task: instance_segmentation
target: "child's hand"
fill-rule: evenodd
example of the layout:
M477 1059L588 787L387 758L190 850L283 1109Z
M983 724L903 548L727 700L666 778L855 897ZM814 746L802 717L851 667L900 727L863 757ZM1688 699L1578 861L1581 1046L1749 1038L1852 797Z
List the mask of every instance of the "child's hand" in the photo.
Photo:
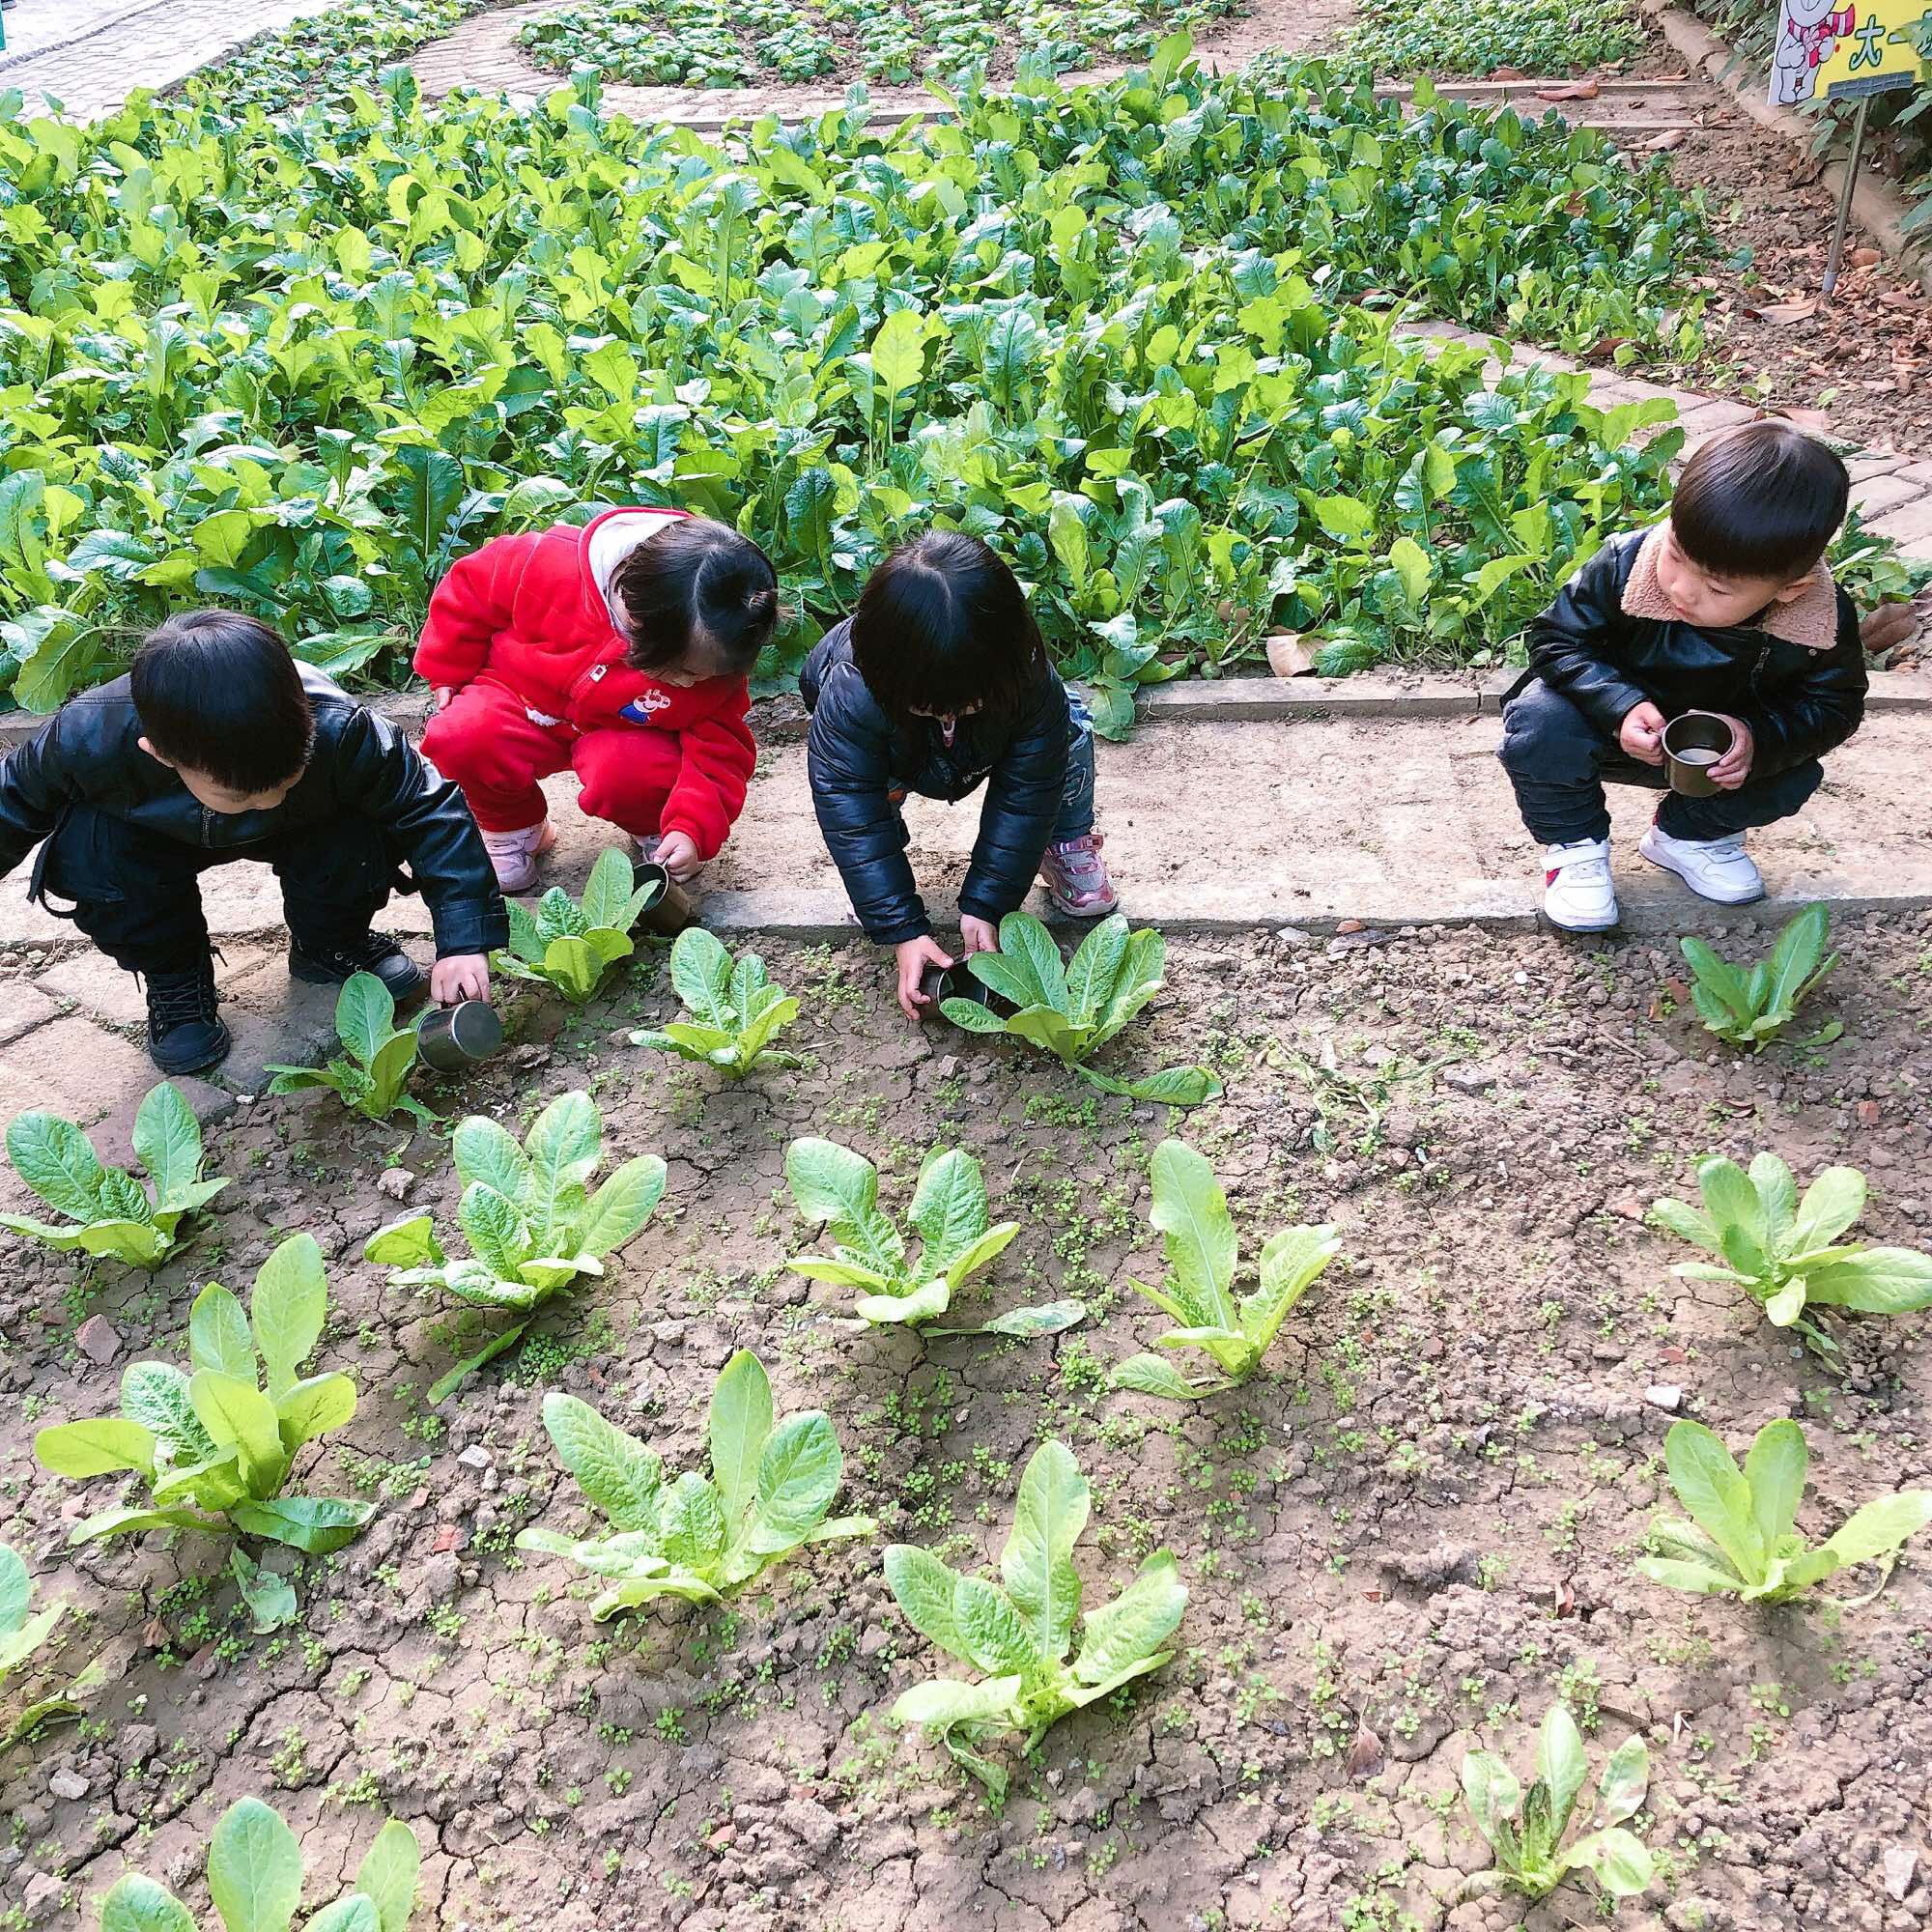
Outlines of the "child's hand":
M1749 727L1741 719L1723 714L1714 714L1721 718L1734 733L1731 749L1715 764L1708 768L1708 776L1720 789L1731 790L1741 787L1748 779L1754 754L1754 739Z
M897 1002L908 1018L916 1022L924 1018L924 1012L933 1003L919 990L920 981L928 965L950 968L954 962L929 934L897 943L896 949Z
M487 958L484 954L448 955L436 961L430 975L430 996L438 1005L446 1006L468 999L487 1000L490 992L490 978Z
M449 686L434 687L432 693L433 708L437 713L446 709L452 701L455 695L455 688Z
M980 952L992 952L1000 950L997 930L989 922L962 914L961 921L962 956L969 956Z
M696 842L687 833L672 831L660 835L655 853L656 863L662 865L672 879L682 882L694 877L700 870L702 863Z
M1655 766L1663 764L1664 756L1662 740L1667 721L1657 705L1646 700L1635 705L1624 717L1618 734L1619 745L1627 754L1643 763Z

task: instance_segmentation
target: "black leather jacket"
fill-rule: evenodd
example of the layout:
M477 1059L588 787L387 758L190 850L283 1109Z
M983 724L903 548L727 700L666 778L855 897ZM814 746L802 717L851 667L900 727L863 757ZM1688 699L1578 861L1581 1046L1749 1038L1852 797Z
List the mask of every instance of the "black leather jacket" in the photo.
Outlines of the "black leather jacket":
M1644 532L1613 537L1577 572L1528 632L1529 672L1570 699L1613 739L1629 710L1648 698L1669 717L1692 709L1721 712L1741 719L1753 733L1753 772L1769 775L1821 756L1852 736L1862 721L1868 675L1855 608L1843 589L1837 591L1837 639L1830 650L1809 649L1747 625L1719 630L1631 616L1620 602Z
M1060 813L1069 748L1065 687L1050 670L1027 714L1008 728L992 728L972 716L958 719L950 748L937 721L915 720L915 729L896 728L874 699L851 657L848 619L832 628L812 650L801 673L801 693L812 715L808 743L808 777L821 831L867 937L888 945L926 934L932 929L905 853L907 834L891 793L907 791L953 802L986 781L979 834L957 903L961 913L995 923L1021 905L1034 880Z
M84 806L177 842L246 856L248 847L289 832L353 815L378 822L396 860L406 863L432 914L439 956L485 952L508 943L508 923L488 855L458 785L443 779L396 729L311 668L301 668L316 724L315 747L305 771L280 806L269 810L225 815L204 809L169 768L138 748L141 728L126 676L75 696L0 764L0 877L13 870L38 842L55 833L69 810ZM67 876L63 888L85 899L85 879Z

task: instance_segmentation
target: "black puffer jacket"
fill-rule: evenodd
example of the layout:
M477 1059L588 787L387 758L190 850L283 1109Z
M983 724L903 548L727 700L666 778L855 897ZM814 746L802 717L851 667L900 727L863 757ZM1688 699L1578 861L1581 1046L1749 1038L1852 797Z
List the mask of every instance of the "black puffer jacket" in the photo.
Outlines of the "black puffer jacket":
M38 842L55 834L69 810L82 805L177 842L246 856L249 847L286 833L352 816L379 823L394 860L407 865L433 916L438 955L481 952L508 943L507 919L487 852L458 785L441 778L400 732L307 666L301 673L317 724L314 750L304 773L280 806L269 810L225 815L201 807L172 769L139 749L141 727L126 676L71 699L33 738L15 748L0 766L0 877L13 870ZM63 887L85 899L85 882L67 868Z
M1050 670L1027 714L1009 728L991 728L974 717L960 718L949 748L937 721L916 721L915 730L898 729L875 701L851 657L849 619L832 628L812 650L801 674L801 692L812 714L808 746L808 776L821 831L867 937L891 945L932 930L905 853L907 835L890 795L898 790L954 802L986 781L979 834L958 901L961 913L996 923L1022 903L1035 878L1059 815L1066 773L1068 729L1065 687Z
M1768 775L1817 758L1853 736L1862 721L1868 675L1855 608L1842 589L1837 590L1837 641L1828 650L1809 648L1748 626L1708 631L1686 623L1631 616L1621 600L1645 532L1612 538L1575 576L1528 632L1529 673L1569 698L1613 739L1626 713L1647 698L1670 717L1690 709L1721 712L1741 719L1753 733L1753 773Z

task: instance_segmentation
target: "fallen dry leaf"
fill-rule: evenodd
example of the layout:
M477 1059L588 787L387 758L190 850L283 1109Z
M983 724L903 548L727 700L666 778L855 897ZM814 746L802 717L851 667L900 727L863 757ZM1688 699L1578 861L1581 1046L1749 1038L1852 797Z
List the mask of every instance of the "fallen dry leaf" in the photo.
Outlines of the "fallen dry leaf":
M1828 432L1830 428L1830 418L1827 412L1819 410L1791 407L1773 412L1782 416L1803 428L1822 433Z
M1804 320L1814 315L1822 304L1822 295L1805 298L1746 309L1747 314L1770 322L1784 324Z
M1307 675L1314 669L1315 655L1303 641L1299 634L1282 632L1270 636L1266 641L1266 654L1269 666L1275 676L1285 679Z
M1587 100L1597 99L1600 92L1598 84L1592 80L1572 82L1560 82L1535 89L1536 98L1548 101Z
M1383 1752L1381 1743L1378 1735L1363 1724L1359 1729L1349 1754L1348 1767L1350 1776L1359 1779L1372 1778L1383 1769Z
M1851 266L1855 268L1867 268L1877 265L1882 258L1882 251L1875 247L1866 246L1851 250L1848 259Z
M1685 129L1678 128L1665 130L1644 144L1645 151L1654 153L1672 151L1682 146L1688 137Z

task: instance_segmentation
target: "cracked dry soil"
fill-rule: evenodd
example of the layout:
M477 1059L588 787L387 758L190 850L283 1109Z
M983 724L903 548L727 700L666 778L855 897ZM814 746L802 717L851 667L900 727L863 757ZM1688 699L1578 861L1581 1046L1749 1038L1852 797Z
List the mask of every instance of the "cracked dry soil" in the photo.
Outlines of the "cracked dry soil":
M1548 1701L1568 1698L1597 1761L1634 1727L1650 1740L1656 1884L1620 1923L1906 1932L1927 1920L1932 1593L1921 1548L1868 1605L1759 1611L1669 1594L1631 1569L1655 1506L1671 1389L1737 1447L1774 1414L1803 1418L1814 1457L1800 1527L1820 1536L1874 1492L1929 1480L1921 1317L1853 1329L1840 1374L1797 1353L1744 1303L1667 1272L1683 1253L1638 1218L1654 1194L1690 1192L1698 1154L1776 1149L1802 1173L1849 1157L1872 1176L1871 1239L1932 1237L1932 916L1843 922L1844 962L1814 1009L1846 1025L1837 1044L1738 1061L1670 1007L1675 952L1451 930L1176 944L1167 995L1117 1049L1147 1066L1211 1052L1228 1095L1183 1118L1091 1093L1017 1046L900 1023L867 951L767 947L814 1064L733 1090L624 1043L624 1030L671 1009L659 957L579 1016L512 996L513 1048L467 1089L431 1089L440 1109L520 1115L582 1083L606 1110L608 1161L654 1149L671 1163L667 1206L594 1289L433 1413L421 1396L463 1340L444 1306L395 1296L357 1256L366 1233L399 1211L378 1178L400 1163L412 1205L452 1212L454 1186L436 1137L347 1118L326 1097L260 1101L210 1135L211 1170L239 1178L196 1240L154 1280L14 1249L0 1283L1 1519L47 1592L83 1608L43 1686L99 1653L110 1677L87 1718L0 1760L0 1925L92 1926L103 1889L129 1867L168 1881L207 1915L201 1851L218 1811L246 1792L270 1797L302 1835L313 1905L333 1896L387 1810L413 1825L426 1850L421 1925L506 1932L727 1928L1493 1928L1585 1923L1593 1904L1573 1889L1534 1911L1454 1899L1488 1856L1452 1803L1463 1751L1481 1741L1525 1767ZM243 1289L275 1237L306 1227L330 1256L334 1313L318 1360L354 1373L362 1406L298 1471L307 1490L381 1496L372 1527L341 1555L300 1564L298 1624L251 1638L214 1548L150 1539L65 1552L67 1526L113 1492L40 1473L29 1449L38 1423L107 1411L127 1359L183 1356L187 1301L211 1275ZM1153 1545L1172 1545L1192 1591L1174 1663L1124 1698L1059 1725L995 1816L934 1747L884 1719L898 1691L947 1666L898 1616L877 1566L886 1540L936 1545L967 1566L998 1556L1023 1459L1048 1432L1067 1439L1095 1484L1095 1523L1078 1552L1092 1605ZM879 1539L811 1549L730 1606L593 1626L562 1564L512 1548L524 1522L582 1523L538 1422L546 1385L581 1392L690 1467L714 1373L744 1344L767 1361L781 1409L824 1406L846 1446L844 1508L877 1515ZM983 1159L996 1207L1025 1231L984 1281L999 1307L1079 1293L1096 1312L1084 1328L1033 1344L841 1333L782 1264L806 1242L781 1188L785 1142L816 1130L874 1156L896 1208L928 1143L956 1137ZM1215 1161L1251 1256L1292 1219L1334 1219L1345 1255L1293 1314L1265 1377L1191 1411L1105 1389L1105 1372L1164 1325L1125 1282L1157 1276L1145 1166L1172 1124ZM102 1366L73 1345L76 1317L102 1312L124 1346ZM1319 1080L1324 1042L1352 1088Z

